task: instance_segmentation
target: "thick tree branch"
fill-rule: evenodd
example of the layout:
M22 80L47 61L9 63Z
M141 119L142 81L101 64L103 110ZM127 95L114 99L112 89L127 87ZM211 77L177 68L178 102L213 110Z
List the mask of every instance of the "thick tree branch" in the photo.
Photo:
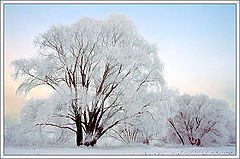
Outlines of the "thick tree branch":
M43 124L37 124L34 126L46 126L46 125L60 128L67 129L68 129L76 133L78 132L72 128L71 128L67 126L63 126L55 124L49 123L45 123Z

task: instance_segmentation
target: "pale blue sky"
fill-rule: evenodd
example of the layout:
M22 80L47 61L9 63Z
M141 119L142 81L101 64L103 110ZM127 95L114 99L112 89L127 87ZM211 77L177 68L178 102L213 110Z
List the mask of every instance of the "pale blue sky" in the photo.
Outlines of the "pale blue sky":
M5 44L5 56L6 64L8 64L13 60L20 57L30 57L35 51L32 45L33 37L46 30L50 24L70 24L85 16L100 18L104 18L112 12L126 14L136 25L140 34L148 40L157 44L160 50L159 56L165 66L164 74L169 86L175 88L179 88L180 92L193 94L204 93L214 98L220 98L226 100L234 105L235 74L236 56L235 54L236 6L228 4L159 4L150 5L136 4L126 5L112 5L106 4L96 5L76 4L68 5L64 4L60 5L40 4L41 5L5 4L4 10ZM6 80L6 85L12 83Z

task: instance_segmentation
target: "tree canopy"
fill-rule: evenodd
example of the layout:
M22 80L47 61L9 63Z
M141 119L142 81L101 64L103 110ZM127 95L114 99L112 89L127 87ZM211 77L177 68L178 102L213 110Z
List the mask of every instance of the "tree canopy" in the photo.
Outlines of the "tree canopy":
M38 55L36 58L15 60L13 64L15 68L14 78L22 77L23 81L16 92L28 93L31 89L41 85L47 85L56 91L63 97L69 100L65 105L65 110L59 114L54 113L54 116L63 117L73 121L76 125L69 125L64 127L77 133L77 144L94 145L99 138L107 131L122 121L133 117L142 113L142 109L152 102L148 99L142 100L150 90L156 90L160 91L164 85L164 80L162 74L163 67L157 55L157 47L147 41L137 33L137 30L133 23L124 15L111 14L104 20L95 19L87 17L81 19L75 23L70 25L53 25L45 32L36 37L35 44L38 49ZM63 128L63 126L53 123L38 123L38 125L48 125ZM125 110L132 106L132 113L126 113ZM121 117L117 119L112 117L119 113Z

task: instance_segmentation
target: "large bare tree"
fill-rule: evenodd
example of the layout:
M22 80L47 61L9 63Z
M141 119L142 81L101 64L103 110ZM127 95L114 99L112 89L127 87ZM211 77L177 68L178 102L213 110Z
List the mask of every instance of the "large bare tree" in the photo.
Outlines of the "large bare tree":
M65 111L56 111L50 116L53 118L61 118L66 119L64 123L45 122L36 124L36 126L47 125L70 130L76 133L76 142L79 147L81 144L88 145L94 145L101 136L120 122L141 114L143 110L152 101L146 100L145 103L137 102L140 97L154 85L156 90L162 86L164 82L162 75L162 65L158 59L155 45L150 44L142 37L138 34L134 25L129 19L122 15L111 14L106 20L99 20L86 17L81 19L75 23L70 25L52 25L47 31L36 38L35 43L38 48L38 53L37 57L30 59L20 59L13 62L15 69L14 78L22 77L23 80L17 91L26 93L37 86L42 85L47 85L57 92L63 98L68 99L69 102L65 104ZM126 113L126 107L133 107L136 112ZM118 113L118 118L115 117Z

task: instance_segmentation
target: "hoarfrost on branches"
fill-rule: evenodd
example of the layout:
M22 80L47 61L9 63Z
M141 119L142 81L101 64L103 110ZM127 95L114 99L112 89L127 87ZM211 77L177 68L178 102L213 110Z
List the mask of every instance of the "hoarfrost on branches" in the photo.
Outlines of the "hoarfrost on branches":
M177 140L183 144L188 144L200 146L213 145L219 145L228 144L234 141L232 136L235 136L233 126L234 128L234 118L233 120L234 114L230 109L228 104L224 101L220 100L212 99L205 95L201 95L191 96L186 94L177 97L172 104L175 106L174 110L172 114L168 119L169 123L171 126L170 130L171 134L175 136L169 138Z
M76 139L77 145L94 145L101 136L116 125L123 121L136 116L142 113L142 108L151 101L147 99L139 103L138 99L143 97L150 90L153 85L159 91L164 84L162 73L163 67L157 57L157 49L154 45L150 44L142 37L138 34L134 25L128 18L123 15L112 14L105 20L99 20L86 17L71 25L52 25L47 31L36 38L35 43L39 50L38 58L16 60L12 63L15 67L15 78L22 77L23 81L18 90L19 93L23 92L27 93L33 88L40 85L47 85L55 90L61 99L66 99L66 103L57 106L63 107L63 110L56 108L57 103L52 103L52 98L41 106L47 108L37 111L36 126L51 126L69 129L76 133ZM65 119L68 123L72 122L76 124L63 125L59 118L54 124L51 119L56 117ZM125 111L130 108L133 110L131 115ZM118 118L113 118L116 114L120 114Z
M123 15L111 14L104 20L85 17L70 25L53 25L45 32L37 36L34 43L38 49L37 57L15 60L12 64L15 68L14 79L22 78L22 82L18 88L17 93L27 93L32 89L41 85L46 85L55 90L47 99L32 99L26 102L21 112L21 122L6 129L6 144L18 146L31 145L39 146L49 144L65 144L72 145L75 139L77 145L93 146L104 136L125 143L142 143L146 144L155 143L159 145L170 143L187 144L199 146L216 145L225 145L235 143L235 126L234 115L226 102L220 100L212 99L205 95L180 95L178 91L168 88L162 75L163 65L157 55L158 49L155 45L151 44L138 34L137 30L132 21Z

